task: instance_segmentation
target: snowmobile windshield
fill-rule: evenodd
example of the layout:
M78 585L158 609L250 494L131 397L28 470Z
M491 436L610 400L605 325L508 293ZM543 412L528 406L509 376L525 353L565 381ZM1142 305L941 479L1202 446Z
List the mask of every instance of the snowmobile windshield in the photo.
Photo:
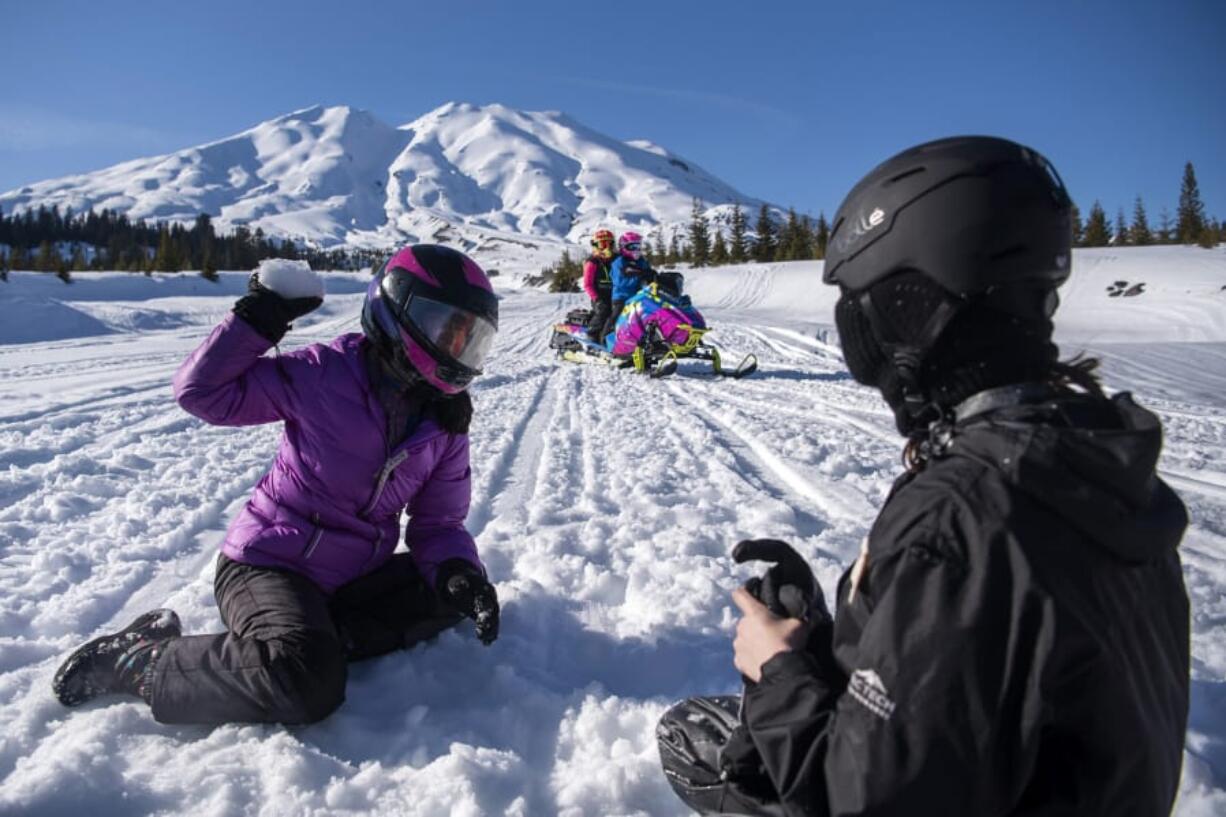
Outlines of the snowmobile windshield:
M467 310L414 294L410 299L406 309L408 319L426 341L440 353L467 368L480 371L487 354L492 346L497 331L495 326L487 320Z

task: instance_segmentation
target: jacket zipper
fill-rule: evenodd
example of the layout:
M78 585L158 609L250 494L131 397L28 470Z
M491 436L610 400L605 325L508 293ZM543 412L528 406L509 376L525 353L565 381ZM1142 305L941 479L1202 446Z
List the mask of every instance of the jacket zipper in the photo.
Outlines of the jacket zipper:
M409 455L408 451L403 449L385 461L381 471L371 499L361 513L362 517L367 517L373 510L386 486L393 470L401 464Z
M303 560L309 560L322 538L323 532L323 528L321 524L319 513L314 513L311 517L311 521L315 525L315 529L311 538L303 555Z
M371 500L361 513L361 516L366 517L371 513L381 496L394 469L408 457L409 453L407 449L403 449L385 461L378 480ZM382 529L376 525L376 536L373 543L371 554L367 561L367 565L378 556L382 541Z

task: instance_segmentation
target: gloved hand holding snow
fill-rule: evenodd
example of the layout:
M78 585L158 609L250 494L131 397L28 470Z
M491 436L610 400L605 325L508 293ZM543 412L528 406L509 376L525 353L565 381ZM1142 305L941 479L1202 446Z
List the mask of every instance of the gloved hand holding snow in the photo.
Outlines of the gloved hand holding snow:
M288 300L312 297L319 298L322 303L325 293L323 279L311 269L305 260L266 259L260 262L254 274L254 279L260 285Z
M280 259L267 259L261 263L248 282L249 293L238 300L234 308L234 313L251 325L254 330L274 344L278 343L291 326L292 321L318 308L323 302L324 289L322 280L305 262Z
M755 560L774 563L763 576L749 579L744 586L748 592L760 601L777 616L815 622L830 619L823 594L808 564L787 542L771 539L742 540L733 548L732 557L738 563Z

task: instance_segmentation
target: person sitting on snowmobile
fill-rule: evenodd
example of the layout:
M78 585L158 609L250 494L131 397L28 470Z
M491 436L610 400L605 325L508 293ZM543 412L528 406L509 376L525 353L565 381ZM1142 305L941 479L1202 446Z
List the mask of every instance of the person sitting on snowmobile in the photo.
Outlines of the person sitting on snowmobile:
M643 285L651 282L654 272L642 251L642 237L637 232L629 231L623 233L618 240L619 253L611 268L611 304L610 313L600 334L600 339L605 339L614 330L617 320L627 300L640 290Z
M498 303L487 276L473 260L450 248L420 244L399 249L372 279L361 314L362 331L274 357L266 356L296 320L322 304L322 284L303 262L263 263L230 314L184 362L174 377L175 397L184 409L213 425L285 424L275 461L230 526L217 561L214 591L227 633L183 637L177 615L167 609L147 613L121 632L96 639L72 653L54 677L53 690L61 703L73 707L108 692L139 696L151 705L154 718L162 723L315 722L333 712L344 699L348 661L381 655L436 635L467 617L475 619L477 637L487 645L499 635L499 603L464 521L470 502L469 427L473 407L466 388L480 372L498 326ZM399 516L407 509L406 552L393 554L399 539Z
M599 229L594 234L591 242L592 253L585 262L583 268L583 286L591 301L591 315L586 324L588 335L595 342L602 342L601 331L608 320L611 310L611 296L612 288L611 267L616 252L614 234L609 229Z
M941 140L907 150L874 169L850 192L834 219L823 278L841 290L834 315L848 369L858 382L879 388L908 442L908 471L894 484L854 564L838 581L833 621L811 570L791 547L779 540L748 540L733 549L734 560L763 559L777 564L732 594L742 613L733 646L735 666L745 678L743 697L687 699L664 715L657 732L665 775L681 797L701 813L752 815L1168 815L1178 790L1189 700L1189 605L1177 548L1188 519L1182 502L1155 472L1162 441L1159 419L1123 393L1106 397L1092 372L1095 361L1058 362L1051 319L1071 263L1071 199L1050 164L1035 151L1004 139L966 137Z

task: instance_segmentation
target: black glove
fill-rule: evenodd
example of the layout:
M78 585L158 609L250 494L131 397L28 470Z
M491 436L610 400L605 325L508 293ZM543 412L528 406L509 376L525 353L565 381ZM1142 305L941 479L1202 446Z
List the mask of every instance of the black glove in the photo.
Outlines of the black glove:
M497 639L499 631L500 608L495 588L477 568L465 559L453 558L442 563L437 571L436 590L441 599L458 612L474 620L477 636L487 647Z
M806 622L830 619L822 592L808 564L787 542L771 539L742 540L733 548L732 557L738 563L755 560L774 563L763 576L749 579L743 586L777 616L801 619Z
M778 616L801 619L807 624L806 651L817 661L822 679L833 688L842 689L847 685L847 677L835 658L833 651L833 620L827 608L822 591L807 563L788 543L774 539L742 540L734 548L732 554L734 560L740 564L754 559L774 563L763 576L749 579L744 585L745 589Z
M323 302L322 298L314 296L289 299L285 298L261 284L258 278L258 273L253 273L248 282L248 294L239 299L233 308L233 312L245 321L259 334L274 344L278 343L290 327L292 321L318 308Z

